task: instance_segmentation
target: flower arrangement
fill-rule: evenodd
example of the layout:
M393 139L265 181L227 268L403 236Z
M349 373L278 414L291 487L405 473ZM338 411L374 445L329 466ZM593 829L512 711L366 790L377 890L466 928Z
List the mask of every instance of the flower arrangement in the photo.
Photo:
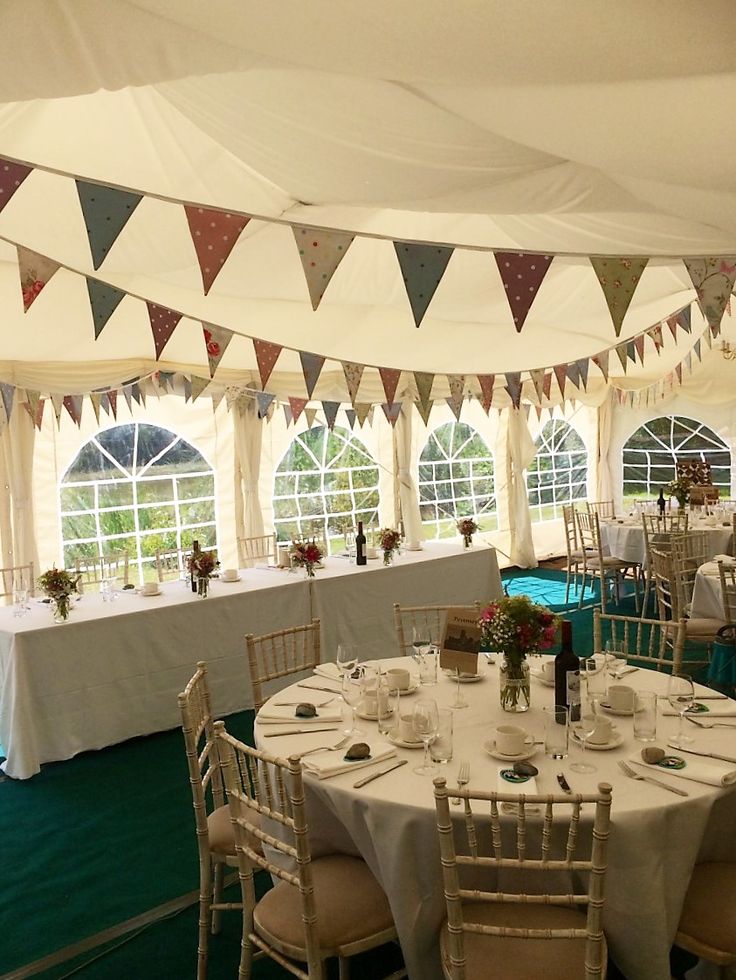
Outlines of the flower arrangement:
M78 584L81 576L72 573L66 570L53 567L41 575L38 580L39 587L50 599L54 606L54 617L59 621L66 620L69 616L71 596L78 593Z
M198 550L192 552L187 558L187 568L189 572L199 579L208 579L215 571L219 567L216 552Z
M472 543L472 535L480 530L474 519L465 517L457 522L457 529L463 539L465 549L471 547Z
M37 278L32 270L22 284L22 291L24 307L26 313L36 298L43 289L45 285L44 281Z
M688 504L692 482L688 477L679 477L669 482L665 487L664 491L669 497L675 497L680 508L684 508Z
M378 536L379 545L383 552L383 557L384 565L389 565L393 558L393 554L399 548L401 540L401 534L396 530L388 528L379 529Z
M320 563L323 557L323 553L321 549L314 540L309 541L293 542L291 552L293 565L304 568L308 577L314 577L314 569L316 565Z

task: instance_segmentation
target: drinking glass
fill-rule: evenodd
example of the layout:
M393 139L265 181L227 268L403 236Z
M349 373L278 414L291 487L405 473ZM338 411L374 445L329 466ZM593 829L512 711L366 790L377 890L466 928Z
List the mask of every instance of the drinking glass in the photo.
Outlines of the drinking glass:
M679 722L677 736L670 740L670 744L680 748L694 740L690 737L685 735L683 731L683 717L693 702L694 698L694 688L692 678L685 674L671 674L668 683L667 695L670 705L679 713Z
M429 644L429 631L427 626L414 626L412 629L412 658L419 664L424 651Z
M337 649L337 668L344 674L348 674L355 670L358 663L358 654L357 647L351 644L339 643Z
M341 681L341 695L344 702L350 709L351 715L350 726L343 730L345 734L353 736L363 734L362 730L356 726L356 713L355 709L363 697L363 670L353 668L352 672L347 672L343 673Z
M635 691L634 700L634 720L633 724L634 738L639 741L648 742L655 741L656 737L657 717L657 696L654 691Z
M570 769L576 772L583 773L591 773L597 771L597 767L586 761L586 751L588 738L595 732L598 720L597 716L598 712L598 702L596 698L590 699L589 697L587 707L587 713L581 713L581 717L579 723L577 723L576 731L581 740L581 750L582 754L579 762L575 762L570 765Z
M429 752L429 744L437 734L439 723L438 709L435 701L431 699L421 699L415 703L413 715L413 726L415 734L424 742L424 758L422 764L414 769L417 774L424 775L432 775L436 773L438 768L436 764L432 762Z
M569 712L565 705L543 706L545 741L544 746L545 754L551 759L561 759L567 757L569 750Z
M28 610L28 590L21 588L13 588L13 617L23 617Z
M378 732L382 735L388 735L397 729L400 715L400 694L398 689L391 691L385 679L379 676L378 683L379 710L378 717ZM384 691L386 696L386 710L382 712L380 709Z
M100 580L100 591L102 598L102 602L107 602L109 598L109 592L110 584L108 578L104 578Z
M436 737L431 741L430 750L430 754L433 761L442 764L448 763L453 757L453 712L447 708L438 708L438 727Z

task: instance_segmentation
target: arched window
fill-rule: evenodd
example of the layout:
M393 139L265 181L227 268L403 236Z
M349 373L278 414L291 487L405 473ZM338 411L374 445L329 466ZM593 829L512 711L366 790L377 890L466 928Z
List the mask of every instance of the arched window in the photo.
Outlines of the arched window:
M574 428L562 419L552 419L546 423L536 441L537 453L527 472L527 490L532 522L553 520L562 516L562 505L577 499L584 499L586 494L587 455L584 443Z
M720 487L722 496L729 497L731 482L731 459L729 447L712 429L695 420L678 416L663 416L649 421L639 428L626 442L623 449L623 489L624 499L658 494L659 488L675 478L676 473L675 460L702 461L710 464L712 484Z
M215 480L211 467L196 449L171 431L149 424L136 422L117 426L98 433L83 446L61 481L59 490L64 567L73 567L76 558L127 550L131 564L131 578L135 578L137 566L139 578L153 578L155 550L189 546L196 538L202 547L216 547Z
M493 456L490 449L478 432L465 423L453 421L442 425L431 432L419 459L419 489L420 509L423 525L433 528L435 538L457 535L456 522L463 517L473 517L483 530L493 530L497 527Z
M361 519L366 526L377 521L379 497L379 472L376 463L363 443L347 429L336 427L331 432L325 425L306 430L295 437L276 470L273 495L274 523L279 540L288 540L301 536L317 535L327 539L338 538L341 546L344 531Z

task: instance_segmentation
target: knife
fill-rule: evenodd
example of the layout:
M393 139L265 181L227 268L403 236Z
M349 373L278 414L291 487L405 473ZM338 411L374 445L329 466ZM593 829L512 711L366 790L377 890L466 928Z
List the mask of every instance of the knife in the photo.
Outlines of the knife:
M409 760L403 759L397 761L393 761L390 765L383 768L371 774L360 779L353 784L353 788L359 788L379 777L392 771L406 764Z
M720 760L736 764L736 758L718 754L719 753L706 752L702 752L691 750L682 749L680 746L674 745L670 742L668 742L668 746L677 749L678 752L684 752L688 754Z
M558 773L556 777L559 785L562 790L567 794L572 795L572 790L568 783L564 773Z
M325 691L330 693L334 695L341 693L333 688L318 686L308 685L304 683L297 683L297 687L303 688L311 690L321 691ZM339 681L334 682L339 684Z
M696 698L697 701L710 700L728 700L728 696L724 694L713 694L709 695L698 695ZM666 694L662 695L657 695L658 699L663 700L668 700L668 696Z
M337 726L326 728L320 728L314 727L293 729L289 731L273 732L263 734L260 736L266 738L271 737L280 737L289 735L317 733L322 732L333 732L337 730Z

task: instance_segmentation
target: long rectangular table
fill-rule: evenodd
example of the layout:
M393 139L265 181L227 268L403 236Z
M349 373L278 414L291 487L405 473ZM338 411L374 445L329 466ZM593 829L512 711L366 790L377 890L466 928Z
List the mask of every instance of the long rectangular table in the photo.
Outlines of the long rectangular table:
M122 592L113 603L104 603L100 594L86 593L64 624L53 624L49 606L33 600L28 615L16 619L9 608L0 609L0 740L7 757L1 768L13 778L30 778L43 764L179 725L177 698L200 659L208 663L214 711L222 716L253 706L243 637L305 623L315 616L322 620L322 659L335 659L337 640L358 643L373 656L388 656L396 650L392 604L463 603L500 597L502 590L495 550L485 547L464 552L456 543L431 542L421 551L404 553L387 569L377 560L360 569L341 558L329 558L311 581L303 573L259 568L244 570L238 583L212 582L208 600L198 599L178 582L165 583L158 597Z

